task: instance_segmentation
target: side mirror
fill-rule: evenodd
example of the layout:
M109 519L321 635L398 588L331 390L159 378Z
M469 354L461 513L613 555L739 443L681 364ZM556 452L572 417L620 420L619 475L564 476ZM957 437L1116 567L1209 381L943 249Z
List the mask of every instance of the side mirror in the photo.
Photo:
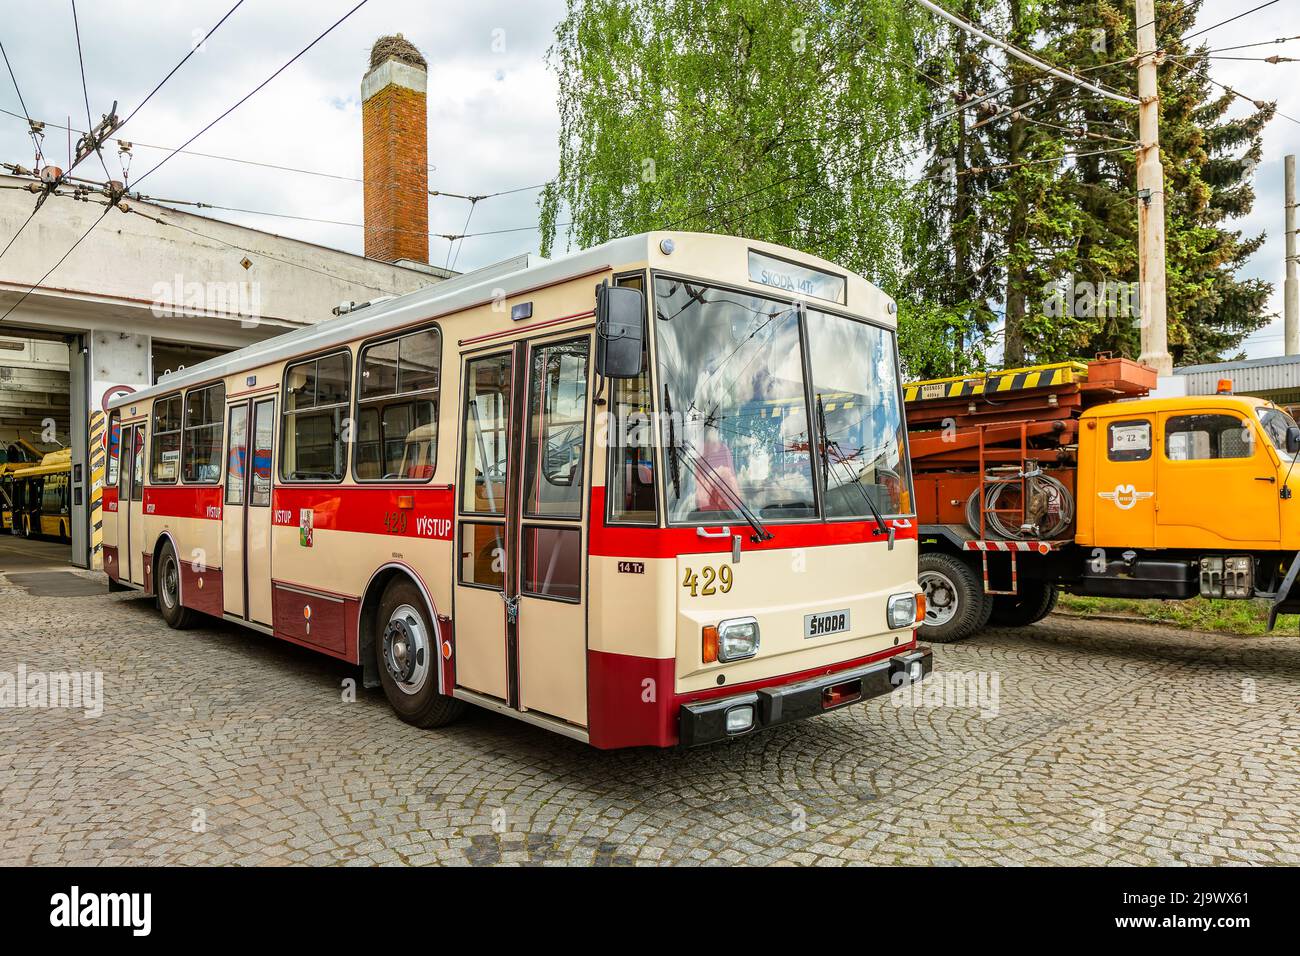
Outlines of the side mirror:
M644 297L640 290L627 287L611 286L606 282L596 286L596 370L599 375L612 379L634 378L642 372L642 354L644 343Z
M1286 449L1288 454L1295 455L1300 452L1300 426L1288 426L1286 437Z

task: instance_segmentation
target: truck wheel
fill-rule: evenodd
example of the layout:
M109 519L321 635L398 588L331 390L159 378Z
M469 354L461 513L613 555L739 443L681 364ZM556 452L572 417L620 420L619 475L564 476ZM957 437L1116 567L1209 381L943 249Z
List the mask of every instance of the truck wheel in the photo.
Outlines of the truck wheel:
M938 643L947 643L963 639L983 627L988 621L992 604L983 592L982 583L971 567L960 559L941 553L929 553L920 555L918 580L926 599L926 613L923 631L920 636L923 640Z
M391 707L403 721L421 728L433 728L451 723L465 711L467 704L439 692L438 674L441 662L438 631L432 627L421 593L412 581L399 576L388 585L381 601L376 622L379 629L374 642L381 683Z
M1011 627L1026 626L1036 622L1047 616L1055 607L1060 593L1055 585L1042 582L1026 582L1021 586L1019 595L995 596L992 602L991 623L997 626L1007 626Z
M166 624L173 629L188 629L194 623L196 615L192 609L184 607L181 603L180 565L170 541L164 544L160 555L154 581L158 608Z

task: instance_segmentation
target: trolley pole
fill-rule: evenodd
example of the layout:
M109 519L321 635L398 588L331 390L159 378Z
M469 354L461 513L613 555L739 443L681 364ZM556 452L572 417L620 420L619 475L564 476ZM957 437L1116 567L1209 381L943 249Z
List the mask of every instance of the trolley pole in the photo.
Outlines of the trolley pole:
M1294 154L1284 157L1285 207L1285 246L1286 264L1284 294L1284 355L1300 355L1300 278L1297 274L1300 268L1297 256L1296 191L1296 158Z
M1136 173L1139 217L1140 361L1156 369L1160 376L1172 375L1172 362L1167 343L1165 238L1163 174L1159 151L1159 99L1157 82L1155 0L1136 0L1137 38L1137 80L1139 103L1139 141Z

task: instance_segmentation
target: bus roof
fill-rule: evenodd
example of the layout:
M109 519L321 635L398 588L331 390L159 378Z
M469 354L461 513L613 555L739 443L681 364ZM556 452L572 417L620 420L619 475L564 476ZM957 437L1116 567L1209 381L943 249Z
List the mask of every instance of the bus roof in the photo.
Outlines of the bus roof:
M774 244L721 235L677 232L652 232L620 238L552 260L523 255L266 340L163 377L156 385L113 399L108 406L113 409L312 352L323 351L357 339L372 337L546 286L590 276L598 274L634 263L649 262L654 267L672 270L675 264L661 248L661 240L670 238L682 250L703 246L717 252L727 245L764 253L846 277L852 313L866 315L891 326L896 322L888 307L892 300L866 280L820 258ZM689 266L682 266L683 274L693 274ZM828 304L833 309L844 307Z
M39 465L34 465L14 471L13 478L28 478L70 471L71 467L71 448L66 448L44 455Z

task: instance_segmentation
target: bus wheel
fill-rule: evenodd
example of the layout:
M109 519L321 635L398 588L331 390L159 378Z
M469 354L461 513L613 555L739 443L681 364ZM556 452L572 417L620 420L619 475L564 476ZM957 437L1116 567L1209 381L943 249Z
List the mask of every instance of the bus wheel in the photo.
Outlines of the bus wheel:
M981 628L987 623L991 609L989 599L983 592L982 583L970 566L960 559L941 553L928 553L920 555L918 580L926 598L926 615L923 629L919 636L923 640L938 643L947 643L963 639Z
M167 542L163 547L155 574L155 587L158 607L163 618L169 627L176 629L186 629L194 623L194 611L181 605L181 592L179 562L171 543Z
M380 630L374 642L381 682L389 704L403 721L421 728L439 727L452 722L464 712L466 704L439 692L438 677L441 658L436 631L432 626L420 591L410 579L398 576L389 584L380 603L376 622Z
M1036 622L1047 616L1054 609L1060 593L1055 585L1042 582L1029 581L1021 584L1020 594L994 597L991 623L997 626L1026 626Z
M22 521L22 527L21 536L30 539L32 535L31 529L30 516L24 515Z

